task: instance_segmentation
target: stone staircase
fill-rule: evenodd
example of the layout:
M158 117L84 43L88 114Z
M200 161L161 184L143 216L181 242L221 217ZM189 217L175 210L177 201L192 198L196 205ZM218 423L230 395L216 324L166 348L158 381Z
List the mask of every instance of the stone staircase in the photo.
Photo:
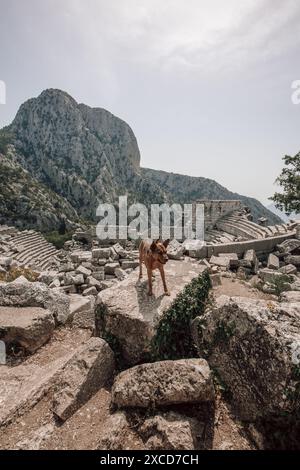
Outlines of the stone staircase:
M57 256L59 252L55 247L44 238L42 234L33 230L26 230L21 232L12 233L10 241L14 248L10 252L6 252L6 256L9 256L16 260L20 263L33 265L42 270L50 269L54 262L58 260Z

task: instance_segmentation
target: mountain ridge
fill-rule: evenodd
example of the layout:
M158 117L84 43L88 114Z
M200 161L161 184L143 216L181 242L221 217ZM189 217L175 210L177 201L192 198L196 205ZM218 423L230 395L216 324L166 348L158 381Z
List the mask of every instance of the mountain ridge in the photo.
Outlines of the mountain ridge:
M119 195L128 195L128 203L139 202L144 204L168 202L192 202L196 199L240 199L252 209L255 220L260 216L267 216L271 223L279 223L280 219L271 213L257 200L231 192L212 179L182 175L143 168L139 165L141 158L137 140L131 127L124 121L103 108L92 108L82 103L78 104L75 99L66 92L56 89L46 89L37 98L31 98L21 105L12 123L4 129L12 136L10 151L14 161L30 174L33 179L39 182L62 199L61 205L66 208L67 214L71 215L70 206L74 211L76 222L80 218L92 223L96 222L96 208L100 202L116 202ZM55 218L59 220L59 214L55 214Z

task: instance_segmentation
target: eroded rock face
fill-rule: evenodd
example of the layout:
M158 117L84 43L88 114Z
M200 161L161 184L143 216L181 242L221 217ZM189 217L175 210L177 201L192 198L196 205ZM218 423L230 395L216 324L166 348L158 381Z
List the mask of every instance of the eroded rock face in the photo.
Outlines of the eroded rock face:
M53 411L60 419L65 420L69 418L72 414L92 397L99 389L105 385L112 376L114 369L114 356L112 351L106 342L102 339L93 337L73 356L65 366L60 374L53 401Z
M138 270L129 274L125 280L99 293L96 302L96 335L101 337L107 334L114 336L118 342L121 354L126 364L133 365L143 361L149 351L150 344L155 332L155 326L169 308L176 297L192 279L196 277L206 268L191 262L178 262L169 260L165 267L167 284L171 295L165 296L160 275L156 270L153 282L153 296L149 297L147 293L147 277L144 268L144 277L141 283L138 279Z
M43 283L37 282L30 282L23 278L23 279L18 278L14 282L6 283L0 283L0 306L39 307L47 309L51 312L57 324L65 324L67 321L70 314L70 301L67 295L55 289L51 289Z
M203 328L199 344L200 350L206 351L209 365L217 370L222 379L231 392L236 410L243 419L250 420L278 415L284 412L292 413L298 408L297 389L299 385L299 378L296 373L300 350L300 302L282 303L238 297L221 296L217 299L215 308L201 318Z
M209 402L214 400L214 391L211 372L207 363L204 359L184 359L176 361L164 361L138 365L132 369L128 369L117 376L112 389L112 404L119 408L144 408L175 405L173 404L190 403Z
M4 341L8 347L11 345L21 346L26 353L33 353L40 347L48 341L52 335L55 328L55 324L53 316L51 312L42 308L30 307L23 308L13 307L0 307L0 340Z

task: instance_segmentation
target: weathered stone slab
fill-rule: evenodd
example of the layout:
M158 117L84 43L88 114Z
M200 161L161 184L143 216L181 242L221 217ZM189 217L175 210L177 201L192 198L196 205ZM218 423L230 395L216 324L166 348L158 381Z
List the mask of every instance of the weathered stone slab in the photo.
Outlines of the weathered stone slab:
M172 259L179 260L183 257L185 250L185 249L184 245L180 243L175 239L174 239L170 241L167 251L169 259Z
M70 310L71 314L70 317L72 320L72 326L78 328L85 328L92 329L94 328L95 320L94 308L95 304L95 297L91 296L83 296L75 294L70 294Z
M217 370L221 378L233 395L232 402L241 418L252 421L262 417L280 416L284 413L294 413L299 405L296 398L299 381L295 372L299 360L300 350L300 303L282 303L238 297L221 296L216 301L216 307L201 318L201 322L204 327L198 341L201 353L201 348L207 352L207 360L211 367Z
M300 250L300 240L294 239L288 239L290 240L286 240L277 246L277 249L282 253L292 253L297 250Z
M280 265L279 258L275 255L271 253L270 253L268 258L267 267L267 268L276 270L279 269Z
M92 258L95 259L108 259L110 256L110 248L96 248L92 250Z
M213 265L226 268L227 269L229 269L230 265L230 259L226 257L216 256L213 255L210 259L209 262L212 266Z
M70 359L61 372L60 379L55 392L53 400L53 411L61 420L66 420L78 409L92 397L99 389L105 385L112 376L114 371L114 356L112 351L106 342L99 338L93 337Z
M155 332L155 325L169 308L176 297L192 279L198 276L205 268L196 263L175 261L171 260L165 266L166 280L171 296L165 296L161 279L157 270L153 282L153 296L149 297L147 293L147 278L144 267L144 277L142 281L138 280L138 270L134 271L124 280L111 287L99 292L96 303L96 335L100 336L111 335L118 341L120 351L125 362L129 365L134 365L141 361L149 351L150 344Z
M284 279L288 276L279 271L275 271L271 269L267 268L263 268L265 269L260 269L258 274L261 279L265 282L267 283L274 282L274 280L279 279Z
M283 273L288 275L297 274L297 269L294 265L290 264L284 266L279 269L279 272Z
M201 240L185 240L183 244L185 251L190 257L195 258L202 258L207 257L207 251L205 245L205 243Z
M65 324L70 314L70 308L69 310L70 301L68 296L56 289L51 289L43 283L35 282L30 282L25 279L18 278L14 282L6 283L0 283L0 305L5 306L34 307L39 307L47 309L51 312L54 317L57 324Z
M115 269L119 268L120 266L118 262L113 262L111 263L107 263L105 266L104 270L105 274L107 274L114 275Z
M300 255L288 255L285 260L287 264L292 264L298 268L299 270L300 268Z
M184 403L192 403L209 402L214 400L214 390L211 372L207 362L203 359L184 359L175 361L165 361L142 364L134 367L123 372L116 377L112 390L112 404L119 408L143 408L165 406Z
M137 260L121 260L121 263L122 269L134 269L139 266L139 261Z
M8 346L13 344L23 347L26 353L32 353L48 341L52 335L55 328L55 322L52 314L47 310L35 307L20 308L16 307L0 307L0 340L4 341Z

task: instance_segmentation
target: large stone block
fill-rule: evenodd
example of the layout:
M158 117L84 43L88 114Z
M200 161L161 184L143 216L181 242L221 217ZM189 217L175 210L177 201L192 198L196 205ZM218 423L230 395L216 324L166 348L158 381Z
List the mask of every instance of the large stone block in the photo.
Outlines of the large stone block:
M49 311L42 308L32 307L19 308L17 307L0 307L0 340L4 341L8 346L13 345L21 346L25 351L27 353L33 353L45 343L49 340L53 333L55 326L53 315Z
M14 282L6 283L0 283L0 305L5 306L34 307L39 307L47 309L52 313L57 324L65 324L67 321L70 314L70 301L68 296L56 289L51 289L43 283L37 282L30 282L23 278L22 279L18 278Z
M84 404L111 379L114 371L114 356L112 351L106 342L102 339L93 337L86 343L80 349L67 363L61 372L54 395L52 408L54 413L62 420L66 420L78 409Z
M175 405L173 404L192 403L209 402L214 400L214 390L211 372L207 362L203 359L184 359L175 361L165 361L142 364L134 367L123 372L116 377L112 390L112 404L119 408L144 408Z
M105 337L109 335L117 341L120 352L125 363L129 365L133 365L143 361L149 352L151 341L155 333L155 326L167 311L177 296L192 279L200 275L205 268L196 263L186 262L169 261L165 266L167 284L171 295L165 296L161 279L159 273L155 271L155 277L153 281L153 296L149 297L147 293L147 277L144 270L144 280L138 281L138 269L128 275L126 279L109 288L102 291L98 294L96 305L96 335Z
M268 418L294 412L299 408L298 394L299 380L298 370L300 357L300 302L281 303L237 297L220 296L216 302L216 306L201 319L202 332L198 339L199 350L206 354L209 365L216 370L232 394L233 398L232 402L241 418L252 421L261 418Z

